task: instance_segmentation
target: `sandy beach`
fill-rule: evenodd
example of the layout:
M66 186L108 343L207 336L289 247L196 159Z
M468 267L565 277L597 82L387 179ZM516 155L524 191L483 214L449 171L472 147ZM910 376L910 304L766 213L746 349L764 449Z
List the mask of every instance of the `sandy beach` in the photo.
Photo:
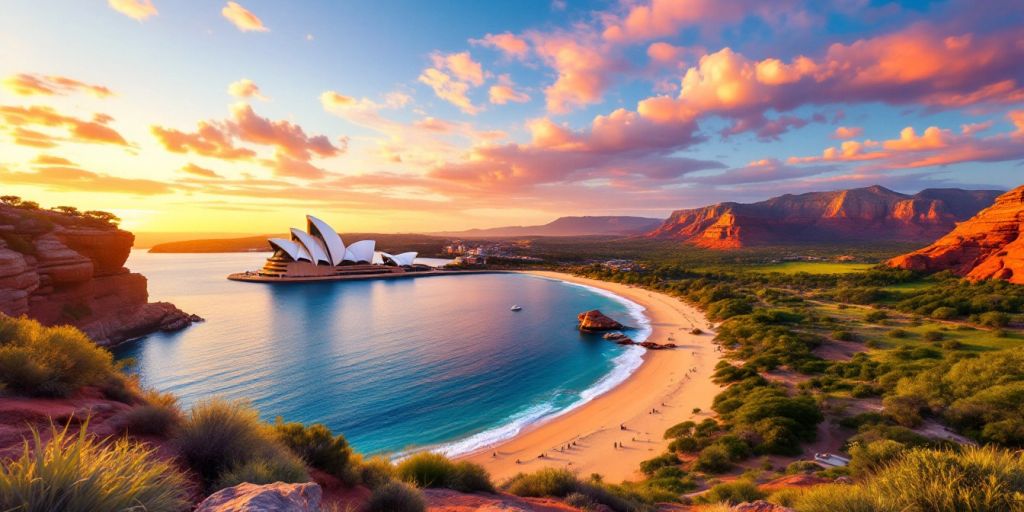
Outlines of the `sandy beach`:
M513 438L492 447L461 457L483 465L498 483L520 472L532 472L544 467L565 467L585 477L598 472L608 483L642 478L639 462L660 454L668 444L661 436L667 428L682 421L707 417L713 398L721 389L710 379L720 355L715 349L705 316L698 309L667 295L631 286L578 277L556 272L537 271L530 274L603 288L644 306L653 330L648 340L660 343L676 343L680 348L674 350L648 351L641 366L625 382L581 407L541 424L532 426ZM689 334L695 326L704 331L702 335ZM694 408L700 408L702 412L694 414Z

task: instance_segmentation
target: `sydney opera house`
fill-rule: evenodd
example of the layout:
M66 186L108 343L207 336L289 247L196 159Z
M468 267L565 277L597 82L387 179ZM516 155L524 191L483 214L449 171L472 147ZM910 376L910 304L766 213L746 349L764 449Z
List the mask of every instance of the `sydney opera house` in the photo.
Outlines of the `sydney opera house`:
M402 273L415 269L416 252L408 252L395 255L381 252L381 262L375 263L375 240L362 240L346 245L339 234L327 222L307 214L307 229L290 228L291 239L271 238L267 240L274 252L256 274L261 277L284 278L319 278L396 273Z

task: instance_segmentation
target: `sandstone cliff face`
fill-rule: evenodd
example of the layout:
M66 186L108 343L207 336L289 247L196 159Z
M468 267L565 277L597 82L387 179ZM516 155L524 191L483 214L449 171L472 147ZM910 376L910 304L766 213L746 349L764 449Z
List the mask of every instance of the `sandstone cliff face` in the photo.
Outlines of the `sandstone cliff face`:
M595 332L624 329L623 325L607 316L598 310L593 310L578 314L579 330L587 332Z
M926 248L889 260L889 266L929 272L948 270L973 280L1000 279L1024 285L1024 185L997 198L992 206L983 210L971 219L960 224L948 234Z
M109 346L159 330L172 330L186 327L193 319L169 303L148 303L147 279L123 267L132 246L134 234L110 227L86 223L69 216L49 211L29 210L0 205L0 312L14 316L26 315L48 325L71 324L80 328L101 345Z
M912 196L898 193L878 185L867 188L782 196L751 204L727 202L701 208L676 211L657 229L645 235L652 238L675 239L707 248L726 249L760 245L777 245L798 243L870 240L931 241L952 229L958 221L964 220L991 203L1000 192L996 191L969 191L957 189L928 189Z

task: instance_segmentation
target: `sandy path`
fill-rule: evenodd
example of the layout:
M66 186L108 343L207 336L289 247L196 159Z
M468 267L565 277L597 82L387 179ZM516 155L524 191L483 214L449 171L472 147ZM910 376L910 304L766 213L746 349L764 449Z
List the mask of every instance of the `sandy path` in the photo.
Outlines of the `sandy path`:
M638 463L662 453L668 443L661 436L668 427L688 419L699 420L707 416L713 398L721 389L709 379L720 356L715 350L706 318L699 310L667 295L630 286L577 277L555 272L529 272L536 275L584 284L609 290L644 306L653 328L649 341L679 344L676 350L648 351L640 368L622 384L575 410L542 424L531 427L517 436L494 447L461 457L484 465L496 481L500 482L520 472L531 472L544 467L566 467L585 477L598 472L609 482L641 478ZM706 332L702 335L693 335L688 332L696 326ZM693 408L700 408L703 412L694 415Z

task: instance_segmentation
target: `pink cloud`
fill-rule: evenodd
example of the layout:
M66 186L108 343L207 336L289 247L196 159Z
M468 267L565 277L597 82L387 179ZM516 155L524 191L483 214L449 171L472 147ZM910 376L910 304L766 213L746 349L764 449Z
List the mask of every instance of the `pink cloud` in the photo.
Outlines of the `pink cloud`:
M619 43L635 42L676 35L683 27L713 24L735 23L753 14L757 14L764 19L772 21L788 18L804 23L807 15L798 8L796 1L764 2L756 0L651 0L628 5L625 13L621 15L605 15L605 27L602 33L604 39Z
M510 102L521 103L529 101L530 97L526 93L516 89L515 85L508 74L503 74L498 77L498 81L488 89L489 95L489 101L493 104L505 104Z
M529 46L526 40L509 32L498 34L487 34L483 38L469 40L473 44L495 48L502 52L507 56L522 59L526 57L529 51Z
M559 114L567 113L574 108L600 102L604 92L611 83L611 74L624 66L619 59L611 56L612 50L592 36L582 33L559 33L557 34L533 34L532 38L536 52L545 63L556 71L557 75L556 81L545 89L546 105L549 112Z
M434 54L431 58L435 68L447 70L458 80L469 83L474 86L479 86L483 84L485 75L482 66L479 62L473 60L468 51L449 54Z
M450 75L436 68L427 68L418 76L418 81L431 87L436 96L454 105L467 114L474 115L480 111L480 108L473 104L468 95L470 87L468 83L459 81L455 79Z

